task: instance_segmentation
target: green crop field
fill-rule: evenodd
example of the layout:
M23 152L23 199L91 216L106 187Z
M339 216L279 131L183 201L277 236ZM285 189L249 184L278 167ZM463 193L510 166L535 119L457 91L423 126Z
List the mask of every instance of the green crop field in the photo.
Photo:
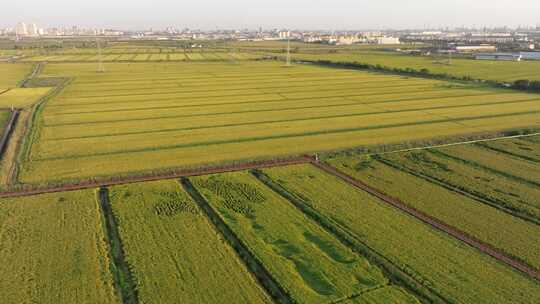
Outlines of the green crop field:
M540 186L540 164L536 162L531 161L485 148L480 145L461 145L457 146L442 148L435 150L439 152L475 167L478 167L498 175L506 176L512 179L516 179L528 183L535 184Z
M540 220L540 187L517 180L481 169L434 152L425 151L418 151L403 153L386 154L382 156L383 159L392 163L409 169L436 179L444 183L486 199L495 204L503 208Z
M451 65L437 63L437 59L430 56L412 56L389 52L381 52L370 51L366 52L355 52L339 54L293 54L293 59L314 60L327 60L335 62L354 62L385 66L391 68L410 68L418 70L427 69L432 73L453 75L458 76L467 76L478 79L505 81L509 82L521 79L540 80L540 61L530 61L512 62L466 59L460 58L452 59Z
M249 249L265 266L271 274L297 303L330 303L358 295L367 295L369 291L388 285L388 281L377 267L372 265L364 258L357 255L312 221L308 219L292 205L268 189L247 173L233 173L193 178L194 184L222 219ZM412 300L410 295L401 292L403 300Z
M397 266L452 303L536 303L540 301L540 286L537 281L513 270L484 254L439 231L432 228L392 207L385 204L366 193L353 188L347 184L308 165L263 169L270 177L324 216L353 233L357 239L388 259Z
M174 180L112 187L110 197L113 213L116 217L123 247L126 254L126 259L137 282L135 287L138 291L140 303L271 303L271 301L230 248L213 229L208 221L196 205Z
M0 199L0 257L3 262L0 267L0 299L4 303L120 303L113 288L111 273L109 269L108 249L104 239L104 233L99 208L92 190L58 193L12 199Z
M364 145L374 145L531 126L539 124L540 98L537 94L516 93L508 90L492 89L439 81L303 65L286 68L276 62L204 63L166 63L107 63L105 73L96 73L96 64L47 64L44 73L49 76L75 77L72 83L59 95L46 104L37 122L19 177L21 182L34 183L115 175L258 158L266 158L300 153L341 149Z
M528 138L496 141L486 142L479 144L482 147L494 150L495 151L517 157L523 159L538 163L540 162L540 136L536 136Z
M399 199L406 204L463 231L468 234L493 246L500 249L510 255L522 260L540 270L540 240L534 239L533 235L540 235L540 226L520 219L501 211L407 173L398 170L366 156L340 156L327 160L331 165L361 181L391 196ZM454 147L456 151L467 151L469 146L462 145ZM501 159L501 163L505 161Z
M26 75L30 73L32 69L32 64L12 63L0 63L0 93L2 88L4 89L16 87L19 82L24 79Z

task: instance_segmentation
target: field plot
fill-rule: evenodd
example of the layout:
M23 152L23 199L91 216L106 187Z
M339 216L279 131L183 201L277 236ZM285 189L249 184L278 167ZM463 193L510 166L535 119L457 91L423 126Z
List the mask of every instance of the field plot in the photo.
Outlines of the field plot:
M249 249L266 267L271 274L298 303L329 303L388 285L388 281L377 267L372 265L365 259L344 246L332 236L306 217L292 205L268 189L246 172L192 178L194 184L222 219Z
M540 186L540 163L534 162L486 148L479 145L461 145L457 146L436 149L437 152L468 164L474 167L478 167L495 174L509 177L509 178Z
M44 87L42 88L14 88L0 95L0 108L11 108L12 106L16 108L24 108L30 106L39 100L39 98L47 94L52 88Z
M431 152L427 151L418 151L402 153L385 154L381 158L391 163L428 176L451 186L468 192L485 199L502 208L510 210L514 212L540 220L540 188L508 177L499 175L455 160L435 152Z
M99 208L92 190L79 191L2 200L0 204L0 258L5 262L0 265L0 297L4 303L120 303L113 288L111 273L109 269L108 251L104 235Z
M450 237L383 203L366 193L353 188L344 182L309 165L303 165L268 169L264 170L270 177L320 213L351 232L361 241L378 253L383 255L400 268L452 303L537 303L540 299L540 285L534 280L499 263L494 259L481 253L457 240Z
M482 147L486 148L491 149L498 152L510 155L520 158L538 163L540 162L540 136L536 136L527 138L486 142L479 144Z
M194 203L174 180L121 186L111 187L110 198L113 212L118 221L120 235L127 260L135 277L140 303L272 303L243 265L234 252L220 237Z
M16 87L19 82L24 79L26 75L30 73L32 69L32 64L15 63L17 64L11 63L0 63L0 88L4 89L5 88L9 88Z
M459 194L434 184L415 176L401 171L365 156L340 156L328 160L328 163L351 176L391 196L399 199L413 208L440 220L508 254L526 262L536 268L540 270L540 240L532 236L540 235L540 226L523 220Z
M420 70L425 68L434 73L444 73L457 76L469 76L473 78L502 81L513 81L521 79L540 80L540 61L532 61L510 62L466 59L452 59L451 65L437 63L432 56L411 56L388 52L366 51L368 52L351 52L339 54L294 54L292 59L317 60L327 60L337 62L356 62L376 65L377 64L391 68L409 68Z
M458 135L474 132L540 125L540 95L474 87L446 82L303 65L286 68L275 62L203 63L172 63L165 65L155 63L107 64L107 73L97 73L95 64L48 64L44 72L48 75L73 76L77 79L58 96L47 104L39 120L36 136L21 173L21 181L35 183L58 179L71 179L172 168L328 150Z

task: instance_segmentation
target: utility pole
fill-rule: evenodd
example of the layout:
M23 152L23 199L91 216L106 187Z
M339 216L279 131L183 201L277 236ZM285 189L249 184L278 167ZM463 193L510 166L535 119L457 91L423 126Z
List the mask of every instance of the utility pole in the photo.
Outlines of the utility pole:
M96 37L96 41L98 52L98 72L102 73L106 71L105 70L103 63L102 56L101 46L99 41Z

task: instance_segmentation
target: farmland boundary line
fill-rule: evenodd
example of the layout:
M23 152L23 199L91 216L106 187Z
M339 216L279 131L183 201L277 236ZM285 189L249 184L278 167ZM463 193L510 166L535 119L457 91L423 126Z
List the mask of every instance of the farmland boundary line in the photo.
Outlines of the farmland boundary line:
M84 189L93 188L105 187L135 183L161 180L174 179L182 177L188 177L222 173L241 171L257 168L264 168L277 167L300 164L308 163L313 160L307 156L299 156L288 158L256 161L246 162L220 166L211 166L203 168L187 169L167 173L151 175L150 174L138 176L113 179L96 180L78 183L74 183L57 186L38 188L27 190L0 192L0 198L40 195L41 194L80 190Z
M252 175L267 187L290 203L301 212L314 221L326 231L337 238L342 244L381 268L390 281L399 286L401 286L410 291L422 299L424 303L449 303L446 299L417 280L414 275L403 270L387 258L360 240L354 234L332 219L322 215L313 208L303 199L283 187L280 183L275 181L263 172L257 169L250 171Z
M507 208L493 200L485 198L481 196L461 188L457 186L431 176L413 171L411 169L400 166L380 157L375 157L376 160L386 165L398 170L420 178L438 186L467 197L484 204L521 219L532 223L540 226L540 220L532 216L520 213L518 211L508 208Z
M250 272L276 303L295 303L288 293L270 273L265 267L263 263L258 259L227 225L220 217L217 213L195 187L187 177L182 177L179 182L183 188L196 203L206 216L206 217L215 229L227 242L234 250L240 259Z
M125 258L125 255L116 220L112 210L109 198L109 192L107 188L101 187L96 193L101 211L102 219L106 236L110 259L110 270L113 277L114 284L121 299L123 304L135 304L139 303L135 281L131 273L130 268Z
M323 171L334 176L351 185L367 193L415 218L437 230L443 232L493 258L504 264L513 268L539 281L540 281L540 272L525 264L511 257L489 245L469 235L462 231L418 210L397 199L390 196L348 175L325 163L317 162L313 162L313 165Z

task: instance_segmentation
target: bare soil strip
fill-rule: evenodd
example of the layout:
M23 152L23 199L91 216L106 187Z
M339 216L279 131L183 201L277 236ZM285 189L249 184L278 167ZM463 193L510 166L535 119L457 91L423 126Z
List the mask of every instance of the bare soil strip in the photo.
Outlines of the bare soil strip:
M128 177L114 178L61 185L63 186L37 188L28 190L12 191L0 193L0 198L27 196L37 195L47 193L71 191L83 189L104 187L141 182L180 178L181 177L187 177L229 172L240 171L259 168L265 168L291 165L308 163L314 160L308 156L297 156L297 157L269 160L254 161L221 166L217 166L201 168L180 170L169 173Z
M4 130L4 132L1 137L0 140L0 160L3 156L5 152L10 138L14 130L15 125L20 114L20 109L14 109L11 113L10 119Z
M358 188L378 198L384 202L414 217L438 230L442 231L455 238L498 260L499 261L540 281L540 272L510 257L488 245L463 232L432 217L409 206L396 198L391 197L376 189L363 183L327 164L320 162L313 162L313 165L322 170L339 178L353 186Z

